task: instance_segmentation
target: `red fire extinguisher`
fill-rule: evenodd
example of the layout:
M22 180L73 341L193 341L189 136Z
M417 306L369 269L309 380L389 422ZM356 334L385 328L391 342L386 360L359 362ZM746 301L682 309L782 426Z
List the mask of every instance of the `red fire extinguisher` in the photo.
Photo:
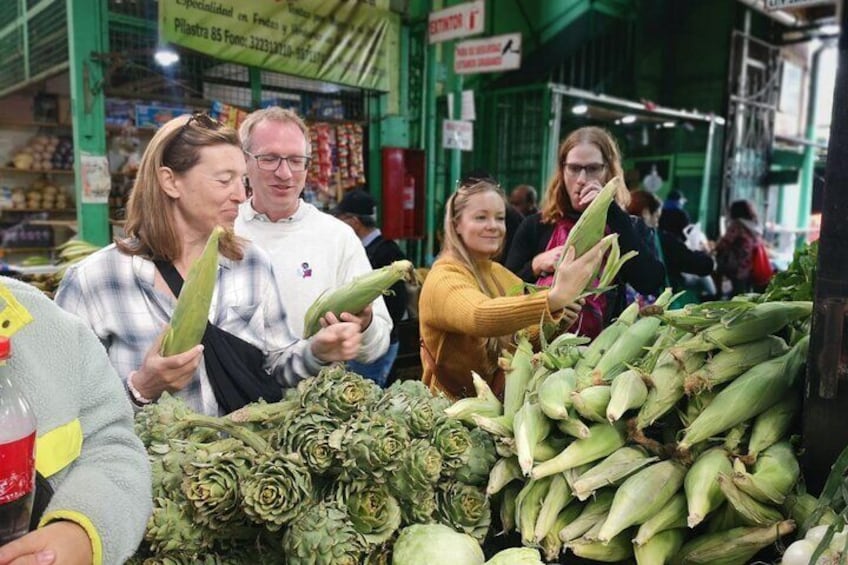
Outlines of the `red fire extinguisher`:
M413 237L416 235L415 216L415 179L412 174L406 173L404 177L404 183L402 193L402 205L403 215L404 235L407 237Z

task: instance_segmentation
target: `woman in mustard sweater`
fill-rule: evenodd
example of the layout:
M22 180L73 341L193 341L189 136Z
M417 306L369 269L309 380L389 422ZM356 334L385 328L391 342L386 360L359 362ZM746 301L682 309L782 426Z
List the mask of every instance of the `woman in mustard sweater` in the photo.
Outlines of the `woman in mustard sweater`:
M542 314L554 322L566 317L567 326L576 319L581 307L578 297L599 265L606 245L601 242L578 259L574 259L574 249L569 249L560 265L551 288L529 295L507 296L507 291L523 283L520 278L493 260L502 250L505 234L505 196L499 185L483 180L470 186L462 186L448 199L445 216L443 249L427 276L421 291L419 307L423 380L432 390L442 392L453 399L474 395L471 371L475 371L483 377L498 396L503 394L504 376L497 363L501 349L512 346L512 334L521 329L539 324Z

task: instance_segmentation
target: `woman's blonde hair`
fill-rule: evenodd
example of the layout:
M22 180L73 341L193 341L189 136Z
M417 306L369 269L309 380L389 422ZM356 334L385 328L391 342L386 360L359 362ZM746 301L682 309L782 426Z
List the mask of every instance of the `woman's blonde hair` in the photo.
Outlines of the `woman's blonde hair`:
M548 183L541 209L541 220L545 223L552 223L562 218L565 214L574 213L566 187L563 172L565 160L568 153L578 145L585 143L590 143L596 146L600 151L606 167L602 183L605 184L615 176L623 177L623 171L619 147L612 135L605 129L592 126L588 126L573 131L561 144L558 151L556 168ZM625 210L629 201L629 195L623 182L615 197L616 202Z
M172 261L178 260L181 252L181 242L176 231L174 215L174 200L161 188L158 173L161 167L168 167L177 175L187 172L199 162L201 148L219 145L231 145L241 149L239 137L234 129L217 123L204 113L188 116L179 116L164 124L154 135L142 156L138 172L127 205L127 219L124 228L127 237L115 241L118 249L127 254L144 256L148 258ZM228 230L220 239L219 248L222 255L234 260L240 260L243 256L243 241Z
M491 180L484 180L472 179L473 184L461 184L447 201L444 222L444 240L442 253L450 256L464 265L471 272L481 291L488 296L493 298L501 296L497 289L491 288L484 279L477 263L472 257L465 242L457 231L457 225L472 196L489 192L494 192L500 197L504 204L505 209L507 205L505 194L501 187ZM509 336L491 336L486 339L486 348L490 359L496 360L502 349L509 345ZM497 251L493 254L493 258L498 256L503 251L504 237Z

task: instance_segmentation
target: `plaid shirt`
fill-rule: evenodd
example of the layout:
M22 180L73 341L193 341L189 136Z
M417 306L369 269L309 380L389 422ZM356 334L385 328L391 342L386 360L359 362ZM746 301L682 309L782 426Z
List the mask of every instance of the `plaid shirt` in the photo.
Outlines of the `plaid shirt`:
M113 365L124 382L131 371L139 369L148 350L171 318L176 302L173 297L154 288L155 266L153 262L142 257L123 254L113 244L99 251L67 270L55 298L56 304L84 319L103 343ZM300 380L317 373L322 366L311 352L309 341L296 339L289 328L276 285L271 265L266 255L255 246L247 244L243 261L232 261L220 256L217 282L210 309L210 322L254 345L265 353L265 368L284 388L293 386ZM207 377L205 363L200 363L192 383L174 395L184 400L193 409L204 414L218 415L219 409Z

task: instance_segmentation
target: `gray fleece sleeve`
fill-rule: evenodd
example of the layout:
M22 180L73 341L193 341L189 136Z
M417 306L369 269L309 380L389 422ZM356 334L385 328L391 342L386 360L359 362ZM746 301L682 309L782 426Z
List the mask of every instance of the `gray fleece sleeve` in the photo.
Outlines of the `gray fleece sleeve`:
M132 411L119 378L109 361L104 349L92 332L78 323L78 356L64 360L67 364L64 370L80 377L75 391L79 396L79 417L84 437L80 456L71 466L50 479L55 492L41 523L57 519L72 519L79 515L84 516L97 533L102 549L102 564L121 564L134 553L141 540L152 508L151 475L145 449L133 431Z

